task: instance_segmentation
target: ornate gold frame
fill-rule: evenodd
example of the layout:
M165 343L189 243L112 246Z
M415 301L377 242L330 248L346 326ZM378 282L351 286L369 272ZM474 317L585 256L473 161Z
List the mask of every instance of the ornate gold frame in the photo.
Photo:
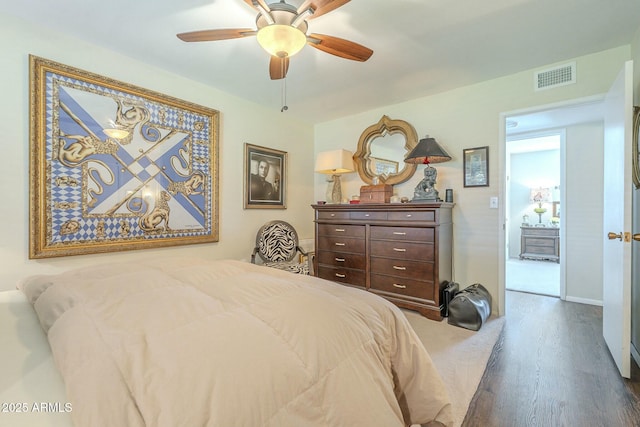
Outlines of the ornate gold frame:
M34 56L30 56L30 259L152 248L218 241L218 146L219 112L158 93Z
M416 171L417 165L406 163L404 168L400 172L384 177L384 175L378 176L367 168L371 155L370 144L373 139L389 134L402 134L405 138L406 155L417 145L418 139L417 134L413 126L408 122L401 120L394 120L385 115L377 123L367 128L361 135L358 144L357 150L353 156L355 168L363 181L368 184L373 184L375 176L382 183L392 185L404 182L411 178Z

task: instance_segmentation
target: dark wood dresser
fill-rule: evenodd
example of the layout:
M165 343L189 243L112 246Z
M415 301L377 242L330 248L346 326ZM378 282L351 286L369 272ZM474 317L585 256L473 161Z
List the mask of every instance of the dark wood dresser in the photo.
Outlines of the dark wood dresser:
M437 320L441 320L440 291L452 277L452 203L423 203L387 204L336 205L313 205L315 212L315 248L314 271L318 277L365 289L386 298L401 307L416 310L426 317Z
M559 241L559 227L539 227L521 226L521 248L520 259L526 259L549 260L559 263L560 258Z

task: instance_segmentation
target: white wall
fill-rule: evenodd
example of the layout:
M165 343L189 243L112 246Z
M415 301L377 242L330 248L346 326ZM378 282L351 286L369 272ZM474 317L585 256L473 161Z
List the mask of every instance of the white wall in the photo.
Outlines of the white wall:
M160 255L195 256L213 259L231 258L248 260L254 245L256 230L266 221L277 218L286 220L296 227L301 239L313 237L313 174L309 172L313 167L313 125L293 120L278 111L272 111L214 89L153 67L97 46L36 27L16 19L0 15L0 50L2 54L3 97L0 103L2 146L2 168L0 172L0 194L4 195L0 207L0 222L2 229L0 244L0 290L14 289L18 280L28 274L61 271L72 267L107 261L133 260ZM178 98L220 111L220 199L219 204L220 238L218 243L150 250L128 251L115 254L79 256L40 260L28 260L29 181L28 177L29 147L29 53ZM245 142L288 152L289 168L287 210L243 210L243 159Z
M389 106L317 125L315 131L315 152L338 148L355 150L361 133L369 126L376 123L383 115L407 121L413 125L420 136L428 134L440 142L453 158L450 162L435 165L439 171L437 189L453 188L454 192L454 279L464 286L477 282L484 284L494 296L494 310L501 305L501 296L498 292L499 269L499 209L489 209L489 197L501 195L501 179L499 175L498 152L501 113L602 94L606 92L624 63L630 56L629 45L577 58L569 58L561 64L574 59L577 64L577 83L550 90L534 92L532 70L431 96ZM464 188L462 176L462 149L489 145L490 165L490 187ZM423 166L420 166L412 179L395 187L395 192L401 196L412 197L414 187L422 177ZM362 182L356 173L343 176L343 194L358 194ZM315 200L322 200L326 185L320 176L315 177ZM550 64L541 64L540 69L545 68ZM385 87L371 89L385 91Z
M601 233L603 221L602 193L603 189L603 163L602 159L604 138L603 122L595 122L568 127L566 131L565 198L565 205L562 211L562 224L565 229L566 241L564 247L566 274L566 300L571 301L598 304L602 303L603 257L603 242Z

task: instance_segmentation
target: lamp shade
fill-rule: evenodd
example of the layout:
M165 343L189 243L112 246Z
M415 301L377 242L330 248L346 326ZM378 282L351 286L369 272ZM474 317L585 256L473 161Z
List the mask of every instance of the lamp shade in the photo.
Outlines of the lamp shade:
M434 138L426 137L419 141L417 145L413 149L405 158L405 163L418 164L440 163L451 160L451 158L445 150L438 144Z
M300 29L289 25L273 24L264 27L259 30L257 34L257 39L260 44L270 55L282 58L292 56L300 51L306 45L306 35Z
M547 203L552 201L551 194L551 190L548 188L539 187L537 188L532 188L530 192L530 202L535 203Z
M352 172L354 171L353 156L352 152L342 149L329 151L319 153L316 160L315 171L319 173L328 174L339 174Z

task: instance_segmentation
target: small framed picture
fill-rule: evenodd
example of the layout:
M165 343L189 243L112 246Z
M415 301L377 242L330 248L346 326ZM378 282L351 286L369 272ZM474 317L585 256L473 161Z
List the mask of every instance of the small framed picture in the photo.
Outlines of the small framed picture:
M286 152L245 143L244 164L244 209L286 209L286 188L287 156Z
M464 149L463 153L464 187L484 187L489 186L489 149L488 145L483 147Z

